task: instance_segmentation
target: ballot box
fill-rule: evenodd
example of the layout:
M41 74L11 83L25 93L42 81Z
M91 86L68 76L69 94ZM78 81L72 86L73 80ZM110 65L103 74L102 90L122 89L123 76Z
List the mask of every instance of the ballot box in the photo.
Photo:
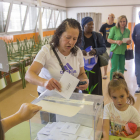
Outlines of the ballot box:
M39 98L36 99L31 103L36 104L42 106L42 110L35 115L30 121L30 128L31 140L100 140L102 135L103 115L103 96L79 93L73 93L70 99L66 99L57 93L53 91L47 91L44 95Z

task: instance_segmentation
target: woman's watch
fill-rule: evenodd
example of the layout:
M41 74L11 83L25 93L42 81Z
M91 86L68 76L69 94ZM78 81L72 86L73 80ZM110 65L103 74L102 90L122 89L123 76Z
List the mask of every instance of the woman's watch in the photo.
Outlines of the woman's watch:
M115 44L117 42L115 39Z

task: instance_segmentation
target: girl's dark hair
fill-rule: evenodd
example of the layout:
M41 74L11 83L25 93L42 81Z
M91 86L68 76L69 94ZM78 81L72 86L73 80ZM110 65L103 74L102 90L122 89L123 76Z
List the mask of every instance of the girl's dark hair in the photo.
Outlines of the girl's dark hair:
M1 120L1 113L0 115L0 140L4 140L4 132Z
M128 104L132 104L132 106L135 102L134 98L133 97L130 93L128 89L127 83L126 82L122 73L116 72L113 73L113 78L112 79L109 83L108 86L108 90L109 96L111 96L111 92L112 90L116 90L121 89L121 88L125 90L128 96L127 102Z
M78 45L81 41L82 32L80 24L77 20L73 19L70 19L68 18L66 19L59 25L54 34L50 43L50 45L53 49L54 48L59 46L59 40L61 36L63 33L64 32L68 29L66 28L72 27L70 28L78 29L79 31L79 35L77 41L75 45L71 50L72 54L77 55L78 46L77 48L76 45Z

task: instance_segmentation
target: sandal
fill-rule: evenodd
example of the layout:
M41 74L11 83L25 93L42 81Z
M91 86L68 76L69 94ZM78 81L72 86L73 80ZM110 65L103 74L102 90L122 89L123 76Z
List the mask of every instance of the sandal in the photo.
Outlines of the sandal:
M103 79L107 79L107 75L105 75L104 74Z

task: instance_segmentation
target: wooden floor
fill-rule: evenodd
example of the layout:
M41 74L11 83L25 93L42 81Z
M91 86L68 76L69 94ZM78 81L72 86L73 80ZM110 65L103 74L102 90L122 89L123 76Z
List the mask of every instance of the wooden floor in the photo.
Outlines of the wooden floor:
M1 115L3 118L8 116L16 112L20 107L22 103L29 102L27 103L31 102L38 96L37 91L37 86L33 85L29 83L28 82L25 89L22 89L22 85L21 81L18 82L9 84L6 88L0 91L0 109ZM129 88L130 92L135 99L136 102L135 105L134 105L139 112L140 114L140 95L136 95L134 94L137 87L135 73L135 67L134 60L128 60L130 61L126 61L126 63L125 67L127 70L124 74ZM108 78L105 80L103 80L103 90L104 100L105 104L109 103L111 100L108 95L107 91L107 87L110 77L109 79L110 71L110 65L108 68L108 74L107 72ZM103 67L102 70L102 75L103 73ZM140 137L139 138L140 140Z

